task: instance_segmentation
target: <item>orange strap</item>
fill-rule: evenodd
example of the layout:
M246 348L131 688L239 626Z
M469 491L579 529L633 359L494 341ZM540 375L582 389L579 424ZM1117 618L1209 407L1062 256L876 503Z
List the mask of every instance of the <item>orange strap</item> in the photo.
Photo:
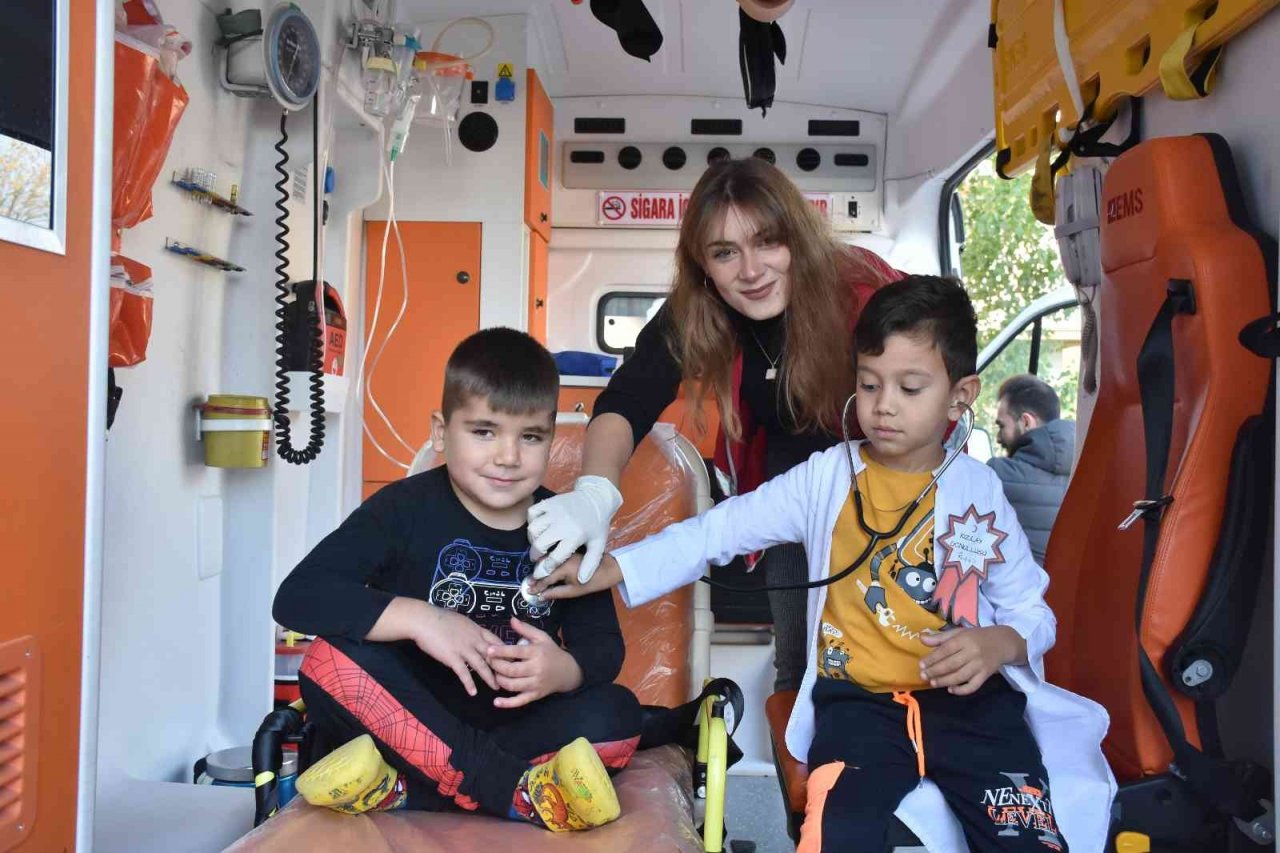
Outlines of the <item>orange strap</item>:
M906 706L907 711L906 726L908 736L916 751L918 772L922 779L926 774L923 731L920 710L918 702L910 691L893 691L893 702Z

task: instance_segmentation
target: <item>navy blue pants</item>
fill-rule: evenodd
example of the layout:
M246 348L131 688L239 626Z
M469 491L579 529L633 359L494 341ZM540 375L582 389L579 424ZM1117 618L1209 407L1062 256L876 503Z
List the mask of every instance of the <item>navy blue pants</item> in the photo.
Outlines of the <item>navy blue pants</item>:
M903 798L919 784L922 774L936 783L961 825L973 853L1001 851L1066 852L1067 846L1058 830L1050 797L1049 782L1038 747L1025 720L1025 696L996 674L971 696L956 696L941 688L903 693L871 693L850 682L819 677L814 689L815 735L808 758L810 773L808 812L799 851L885 851L893 813ZM922 748L918 753L910 730Z

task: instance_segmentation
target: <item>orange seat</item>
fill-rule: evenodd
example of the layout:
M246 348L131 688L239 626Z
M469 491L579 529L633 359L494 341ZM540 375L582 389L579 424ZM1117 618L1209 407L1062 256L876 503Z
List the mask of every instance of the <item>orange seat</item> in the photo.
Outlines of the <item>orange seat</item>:
M1203 602L1222 528L1236 437L1248 420L1263 413L1272 366L1246 349L1238 339L1245 325L1270 311L1269 271L1261 245L1248 230L1229 150L1221 137L1195 136L1147 140L1113 162L1104 180L1101 232L1102 285L1097 293L1100 364L1099 389L1079 461L1049 543L1044 566L1051 579L1047 598L1058 619L1057 643L1046 659L1048 680L1104 704L1112 719L1103 749L1120 783L1131 783L1167 772L1175 752L1146 695L1140 673L1136 618L1143 563L1145 519L1124 531L1117 527L1143 498L1171 496L1162 514L1152 514L1159 532L1140 613L1141 642L1174 706L1191 747L1211 748L1218 735L1202 730L1195 701L1176 687L1170 677L1178 644ZM1147 444L1138 360L1169 292L1190 292L1189 310L1171 315L1173 400L1166 476L1156 496L1147 493ZM1236 570L1255 574L1262 569L1260 555L1238 555ZM1166 791L1166 820L1173 821L1182 801ZM1160 407L1148 404L1148 418Z
M808 770L808 765L790 754L785 742L785 731L798 694L797 689L775 692L766 701L765 712L771 737L775 764L788 816L788 830L793 838L798 838L799 830L805 812Z
M687 751L673 745L639 751L628 768L614 778L623 816L604 827L566 837L495 817L455 813L396 812L353 817L307 806L300 797L231 847L228 852L348 849L381 853L395 851L456 851L518 848L523 851L582 849L621 851L701 851L703 846L693 822L691 763ZM618 681L633 690L642 704L676 706L685 703L707 667L695 651L695 592L686 588L630 611L618 602L618 614L626 644L626 659ZM638 447L620 482L624 503L615 516L610 545L631 543L698 512L701 469L693 466L698 452L673 430L660 424ZM545 484L553 490L569 489L579 470L585 425L559 424Z
M1103 283L1097 298L1101 360L1099 391L1078 464L1049 542L1045 566L1051 580L1047 596L1058 620L1057 643L1045 662L1049 681L1103 703L1112 719L1104 750L1122 786L1117 829L1138 830L1161 842L1192 844L1188 849L1217 849L1209 808L1168 773L1174 751L1145 696L1140 675L1135 617L1143 556L1143 521L1123 532L1116 527L1146 495L1146 445L1137 360L1173 280L1190 281L1195 312L1173 317L1174 404L1165 492L1173 498L1164 511L1142 611L1142 643L1173 700L1190 745L1212 749L1217 733L1200 730L1206 708L1170 686L1172 655L1198 613L1220 541L1238 434L1271 441L1270 425L1262 419L1272 366L1239 343L1243 327L1270 311L1272 261L1247 225L1228 147L1219 137L1201 136L1150 140L1115 160L1105 178L1101 248ZM769 698L767 712L779 772L794 827L804 817L806 766L786 752L785 731L795 694L789 691ZM1262 556L1246 548L1225 554L1228 572L1232 558L1255 577L1262 568ZM1245 577L1231 592L1250 606L1235 619L1246 623L1253 603ZM1223 783L1258 779L1250 768L1218 776ZM1273 478L1269 467L1260 475L1266 506ZM1228 679L1237 661L1228 661L1217 677ZM1269 511L1253 526L1265 533Z
M691 691L689 662L694 628L694 587L685 587L638 608L627 609L615 591L614 596L626 646L626 658L618 682L632 689L642 704L676 707L690 699ZM625 500L613 519L609 544L611 548L633 543L674 523L697 514L696 471L676 453L674 431L669 438L660 438L657 429L638 445L623 474L619 489ZM555 492L570 489L581 468L581 456L585 425L563 424L558 426L545 484Z

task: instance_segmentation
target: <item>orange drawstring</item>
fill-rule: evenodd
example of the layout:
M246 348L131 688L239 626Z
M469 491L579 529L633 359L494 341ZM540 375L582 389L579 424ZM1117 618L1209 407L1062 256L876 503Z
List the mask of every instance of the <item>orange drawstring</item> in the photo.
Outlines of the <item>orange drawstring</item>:
M906 706L907 711L906 724L908 736L917 754L917 763L919 776L923 778L926 774L923 731L919 704L910 691L893 691L893 702Z

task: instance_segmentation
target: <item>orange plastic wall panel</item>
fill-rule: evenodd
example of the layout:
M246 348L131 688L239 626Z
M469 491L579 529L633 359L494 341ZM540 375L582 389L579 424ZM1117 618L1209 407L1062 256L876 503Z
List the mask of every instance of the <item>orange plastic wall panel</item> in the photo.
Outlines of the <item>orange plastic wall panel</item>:
M0 423L0 464L5 472L0 494L0 647L29 636L40 653L25 679L29 687L39 681L39 705L25 722L27 734L18 760L0 744L0 774L25 773L30 764L38 765L33 784L23 785L19 800L0 807L0 823L26 809L19 836L0 834L0 848L37 852L73 850L76 829L83 585L85 569L86 427L90 417L105 418L105 411L88 412L87 378L91 369L105 372L106 364L89 364L91 248L92 211L109 208L109 199L93 198L95 7L91 0L70 0L67 141L65 254L52 254L0 240L0 313L11 318L5 349L10 353ZM10 781L0 787L13 792Z
M371 248L380 246L386 223L366 223L366 245L370 247L366 272L365 339L372 345L366 368L376 368L365 387L364 419L380 446L408 465L413 454L398 442L369 402L371 394L401 437L416 451L429 438L431 413L440 407L446 361L457 344L479 328L481 229L480 223L400 222L409 278L407 312L375 365L374 358L403 301L405 292L398 263L387 263L382 289L385 293L380 310L377 333L371 338L369 332L379 290L379 253ZM365 435L363 453L363 480L384 483L402 478L406 472L384 457ZM393 232L388 257L395 252Z
M527 74L527 88L525 178L525 220L529 227L549 242L551 226L551 189L554 169L553 144L553 106L535 71L530 67Z
M547 340L548 249L548 241L535 231L530 234L528 330L530 335L545 345Z

